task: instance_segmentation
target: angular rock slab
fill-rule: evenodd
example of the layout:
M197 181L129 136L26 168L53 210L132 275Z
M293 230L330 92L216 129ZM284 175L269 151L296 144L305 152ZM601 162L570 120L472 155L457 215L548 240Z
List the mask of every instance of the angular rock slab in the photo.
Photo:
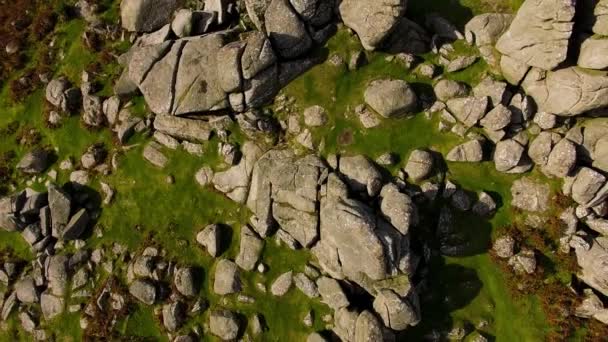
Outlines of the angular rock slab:
M531 96L538 106L539 110L561 116L575 116L596 109L608 107L608 74L604 72L586 70L578 67L570 67L551 72L546 72L536 69L531 70L523 81L522 85L527 94Z
M380 46L386 37L394 30L398 23L406 8L406 0L400 0L375 1L363 0L346 0L341 2L339 9L340 14L345 24L357 33L364 48L368 50L373 50Z
M521 7L512 22L508 30L501 36L496 45L498 51L527 65L547 70L552 70L565 60L567 56L569 41L573 28L576 1L568 0L527 0Z

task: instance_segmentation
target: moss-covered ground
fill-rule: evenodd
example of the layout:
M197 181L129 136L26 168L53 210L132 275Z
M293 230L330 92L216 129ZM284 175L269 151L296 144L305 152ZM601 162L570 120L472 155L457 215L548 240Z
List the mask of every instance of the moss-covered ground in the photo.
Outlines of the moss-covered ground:
M317 300L310 300L294 289L280 299L259 292L254 284L261 282L268 286L277 275L290 270L301 271L311 257L306 251L292 251L276 245L273 239L267 239L262 260L271 270L263 275L254 272L244 273L244 293L256 299L255 304L241 304L233 296L221 301L212 291L214 260L194 242L197 232L210 223L222 223L231 228L232 233L223 257L233 258L238 251L239 230L249 217L247 210L209 188L201 188L194 180L194 174L203 164L218 167L217 140L206 143L204 157L195 157L182 151L167 151L171 163L162 172L142 160L141 151L148 137L143 134L130 139L133 147L119 157L120 169L103 180L116 189L117 194L112 204L103 208L95 231L88 240L91 247L108 246L119 243L136 252L151 244L167 250L167 257L179 263L189 264L199 269L202 283L200 297L211 306L234 308L249 317L254 313L261 313L269 326L261 339L265 341L302 341L311 331L325 329L321 317L330 311ZM435 331L448 331L452 326L472 325L496 341L542 341L551 329L534 295L512 298L503 273L486 252L492 238L515 219L510 204L510 185L517 177L496 172L491 161L473 165L448 163L448 172L444 176L470 191L487 191L500 198L498 211L492 219L487 221L463 214L457 216L457 227L477 247L466 257L433 256L428 279L429 291L422 299L422 322L402 335L402 340L417 341ZM356 71L350 72L326 62L314 68L290 84L283 93L294 98L300 110L312 105L322 105L330 115L330 122L326 127L313 131L315 143L325 142L321 153L362 153L374 158L385 152L396 152L403 162L414 148L428 148L444 154L464 139L450 133L439 133L437 116L428 118L420 113L409 119L385 120L379 127L364 130L354 114L354 108L362 102L363 91L368 82L376 78L389 77L404 79L413 84L418 93L430 92L431 80L418 77L395 60L389 61L383 53L368 53L369 63ZM51 129L44 124L44 90L40 89L14 103L10 98L8 82L4 82L0 95L0 154L15 152L9 164L13 165L31 147L19 142L20 130L35 129L40 135L39 145L56 147L58 161L71 157L76 161L89 145L100 142L112 150L114 143L109 130L91 131L83 128L77 115L67 118L59 128ZM55 28L56 44L64 56L53 68L54 76L65 75L77 85L82 71L100 58L100 54L87 49L80 38L85 26L82 20L61 21ZM521 0L410 1L409 17L421 22L425 12L437 11L461 27L475 14L491 11L512 11L521 4ZM121 335L152 340L166 340L166 335L151 307L136 306L116 327ZM44 325L61 341L80 341L82 336L76 314L66 314ZM356 38L342 29L328 43L324 52L330 56L338 53L347 62L351 53L361 48ZM29 260L33 257L27 245L19 234L0 231L0 251L11 250L16 257ZM482 60L464 71L446 76L474 85L486 75L487 68ZM1 341L29 340L13 314L0 336ZM109 95L114 75L120 70L115 62L102 67L100 95ZM117 2L104 1L103 20L117 21ZM314 328L306 328L300 322L309 309L314 311L315 323ZM208 317L204 314L194 319L186 329L195 324L203 327ZM12 175L16 188L24 188L28 180ZM138 112L145 112L142 98L133 101ZM89 186L99 191L99 181L93 177ZM66 181L69 175L59 171L58 183ZM422 231L432 224L432 220L417 227ZM175 184L166 183L168 173L174 177ZM117 43L116 51L126 48L124 43ZM428 208L431 217L438 208ZM275 112L280 119L284 113ZM35 182L31 186L42 187Z

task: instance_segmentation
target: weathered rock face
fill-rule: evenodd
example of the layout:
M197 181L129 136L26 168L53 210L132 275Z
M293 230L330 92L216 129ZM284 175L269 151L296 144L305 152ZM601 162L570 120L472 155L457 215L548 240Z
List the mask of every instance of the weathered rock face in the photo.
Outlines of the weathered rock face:
M367 88L364 94L365 102L373 109L385 118L401 117L412 114L415 110L417 105L417 97L413 90L405 81L385 79L373 81Z
M258 160L253 171L250 191L247 204L256 216L257 222L255 229L264 237L275 223L277 224L303 246L310 247L318 238L318 217L316 210L318 200L317 195L317 188L323 172L326 168L324 162L314 156L309 156L296 160L292 152L287 150L274 150L268 152Z
M524 64L546 70L552 70L565 60L567 56L569 41L574 25L573 21L575 12L575 1L548 0L540 0L536 1L525 1L519 10L508 29L497 42L496 47L500 52Z
M485 115L488 108L489 99L486 97L479 98L471 96L469 97L455 98L447 101L447 106L450 112L461 122L466 126L469 127L476 125L479 120Z
M360 202L344 197L329 196L322 201L320 230L321 236L320 242L314 250L321 251L321 247L332 251L337 256L336 265L332 265L329 270L338 266L339 272L352 279L360 279L360 273L374 280L384 279L387 275L386 257L382 243L375 233L376 227L376 221L370 208ZM327 259L327 255L316 254L323 266L322 260ZM328 188L328 193L336 190Z
M260 239L255 232L253 232L248 226L244 226L241 228L240 241L240 246L239 253L236 259L236 264L243 269L249 271L253 270L255 268L256 264L260 257L264 244L263 240Z
M465 38L469 44L474 44L479 47L489 46L493 46L509 27L513 18L512 14L492 13L484 13L474 17L466 24L464 32Z
M522 85L527 94L531 96L538 106L539 110L561 116L576 116L588 111L608 106L608 75L604 72L592 72L576 67L570 67L551 72L546 72L536 69L532 69L523 81Z
M364 48L368 50L373 50L381 45L383 41L395 28L399 20L405 11L406 7L406 1L400 0L392 0L381 2L362 0L345 0L340 3L339 10L344 23L358 34Z
M225 310L216 310L211 312L209 325L210 331L213 335L217 336L223 340L228 341L236 339L239 331L239 324L237 316L233 312Z
M435 94L438 99L444 102L452 98L459 97L465 97L468 93L468 88L466 84L456 81L445 79L443 79L435 84L434 89Z
M296 58L309 50L312 45L312 40L309 35L304 24L288 0L272 0L265 13L265 21L266 31L273 45L276 49L279 55L284 58Z
M366 193L370 196L375 196L380 192L382 185L382 175L379 169L371 160L366 157L361 155L349 157L342 157L340 160L340 171L345 177L345 179L352 191Z
M394 226L401 234L406 236L411 226L415 226L418 222L418 213L415 205L409 196L400 192L396 185L392 184L387 184L382 189L380 196L381 200L380 209L386 220Z
M597 4L594 10L595 22L593 26L593 32L599 35L608 35L608 1L604 0L600 0Z
M160 28L170 22L173 11L177 9L179 5L179 1L175 0L126 0L121 2L120 10L122 25L126 30L140 32L150 32Z
M402 298L393 291L386 289L380 291L376 297L373 304L374 309L379 315L386 326L394 330L400 331L404 330L411 325L416 325L420 320L420 313L411 305L407 299Z
M226 259L222 259L217 263L215 271L214 283L213 288L215 293L221 295L225 295L238 292L241 290L241 285L240 276L239 272L238 267L235 263L231 261Z
M201 142L209 140L212 131L209 123L205 121L182 118L166 115L156 115L154 122L154 129L163 133L169 135L178 139L182 139L190 141Z
M578 276L582 280L587 284L603 294L608 296L608 249L605 249L608 245L606 240L603 236L594 240L590 248L588 249L578 245L575 249L577 260L581 270Z
M582 42L577 63L580 67L600 70L608 68L608 40L600 38L591 37Z
M446 160L456 162L479 162L483 160L483 150L481 142L475 139L468 142L459 145L450 150L446 156Z

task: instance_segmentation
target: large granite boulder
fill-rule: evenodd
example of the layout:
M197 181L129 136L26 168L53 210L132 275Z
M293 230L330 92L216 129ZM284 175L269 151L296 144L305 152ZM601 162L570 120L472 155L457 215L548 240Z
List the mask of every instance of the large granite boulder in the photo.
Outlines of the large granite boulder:
M408 83L402 80L384 79L371 82L365 91L364 96L365 102L373 109L385 118L401 117L413 114L417 106L417 97L415 93Z
M411 227L416 225L418 222L418 214L416 206L408 195L401 193L396 185L389 183L382 188L380 195L380 209L385 219L395 227L401 234L406 235Z
M407 327L415 325L420 321L420 314L414 306L412 306L408 300L401 297L392 290L385 289L380 291L374 300L373 307L376 312L381 318L386 326L394 330L399 331L405 330Z
M225 341L229 341L234 340L237 338L240 327L238 316L232 312L227 310L215 310L210 313L209 327L210 333L216 336Z
M602 70L608 68L608 39L594 37L590 37L583 41L580 50L577 65L583 68Z
M464 33L466 41L470 44L474 44L478 47L490 46L494 46L498 40L509 27L513 19L513 15L500 13L485 13L473 17L465 26Z
M597 4L594 10L595 22L593 26L593 32L599 35L603 35L604 36L608 35L608 1L604 0L600 0Z
M340 278L347 277L356 281L364 277L374 280L384 279L387 275L387 257L382 243L376 233L377 221L372 209L360 202L347 197L345 186L333 173L328 183L327 196L321 200L320 229L321 241L313 248L313 252L317 257L322 267Z
M281 57L286 58L295 58L302 55L310 49L312 45L312 40L307 31L304 23L291 5L289 0L272 0L265 13L265 23L266 31L273 45Z
M157 115L154 120L154 128L155 130L171 136L178 139L196 142L203 142L209 140L212 130L210 124L206 121L177 117L169 115Z
M366 193L370 196L375 196L380 192L382 185L382 175L378 167L368 158L362 155L357 155L355 156L346 156L341 158L339 168L351 190L357 192Z
M248 206L256 216L256 223L254 227L261 236L266 236L268 232L276 223L302 246L309 247L318 239L317 187L326 168L324 162L317 157L310 155L296 160L292 150L272 150L263 155L256 164L253 171L250 191L247 201Z
M578 67L570 67L551 72L547 72L537 69L532 69L525 78L522 85L527 94L531 96L538 106L538 110L561 116L575 116L595 109L608 107L608 75L604 72L586 70Z
M580 271L578 277L596 290L604 295L608 295L608 241L603 237L599 237L594 240L590 247L583 245L579 245L575 246L577 261L580 267Z
M507 31L501 36L496 45L498 51L524 64L546 70L552 70L566 60L570 38L573 30L576 1L550 0L527 0L521 6Z
M361 0L345 0L340 3L339 9L342 19L346 25L355 31L358 35L364 48L368 50L373 50L381 45L384 40L396 27L400 17L402 16L406 8L406 1L402 0L375 1Z
M169 23L173 13L178 7L181 1L173 0L123 0L120 4L120 12L122 25L127 31L144 32L149 32L154 31Z

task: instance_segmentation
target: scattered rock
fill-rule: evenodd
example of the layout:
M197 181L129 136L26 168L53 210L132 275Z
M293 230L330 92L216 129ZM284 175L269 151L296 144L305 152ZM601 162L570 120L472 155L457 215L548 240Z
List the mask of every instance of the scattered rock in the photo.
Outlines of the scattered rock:
M400 80L383 79L374 81L369 84L364 94L365 102L373 109L385 118L394 118L406 116L413 114L416 109L418 100L416 95L407 82Z

